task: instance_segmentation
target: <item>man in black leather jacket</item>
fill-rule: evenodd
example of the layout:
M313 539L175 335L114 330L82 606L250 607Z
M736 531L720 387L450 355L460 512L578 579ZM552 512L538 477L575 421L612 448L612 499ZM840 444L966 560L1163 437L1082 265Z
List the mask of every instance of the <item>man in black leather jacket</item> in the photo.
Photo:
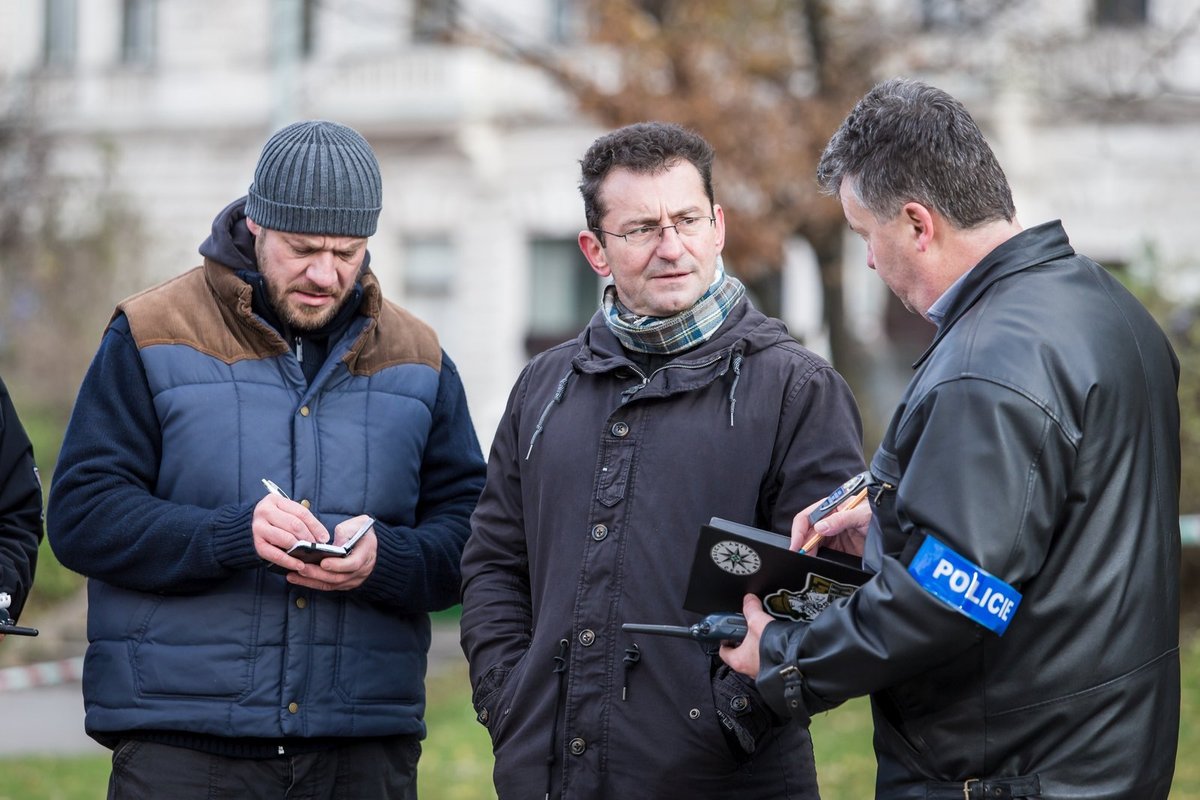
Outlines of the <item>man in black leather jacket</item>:
M857 695L870 694L876 730L877 796L887 798L1167 798L1173 776L1179 720L1178 587L1179 410L1177 401L1178 363L1164 335L1142 306L1100 266L1075 253L1058 221L1023 230L1018 224L1006 178L977 126L961 105L942 91L914 81L892 80L873 89L854 108L825 150L817 173L824 189L839 195L850 227L866 239L868 264L908 307L938 327L871 463L872 502L827 517L815 530L829 535L856 528L867 537L865 563L878 574L847 601L828 609L811 624L772 621L753 601L745 605L751 632L741 647L721 649L730 666L756 678L763 696L777 711L802 719ZM793 541L811 533L802 512Z

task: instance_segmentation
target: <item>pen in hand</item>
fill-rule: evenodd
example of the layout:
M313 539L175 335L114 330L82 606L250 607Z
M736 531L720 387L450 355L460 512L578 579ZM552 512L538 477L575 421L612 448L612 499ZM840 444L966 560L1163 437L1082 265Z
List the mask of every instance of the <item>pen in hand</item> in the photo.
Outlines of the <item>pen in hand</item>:
M262 482L270 493L281 497L285 499L291 499L280 487L268 478L263 478Z

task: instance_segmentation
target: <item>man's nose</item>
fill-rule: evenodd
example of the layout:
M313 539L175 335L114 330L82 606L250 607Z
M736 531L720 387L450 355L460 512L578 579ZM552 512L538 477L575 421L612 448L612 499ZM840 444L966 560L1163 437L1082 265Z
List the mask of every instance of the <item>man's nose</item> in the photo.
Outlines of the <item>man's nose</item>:
M337 273L333 252L321 251L311 255L306 268L306 277L315 284L324 287L332 286L336 283Z
M659 239L656 247L656 251L659 256L667 260L673 260L682 255L684 249L682 243L682 239L675 226L667 226L660 229Z

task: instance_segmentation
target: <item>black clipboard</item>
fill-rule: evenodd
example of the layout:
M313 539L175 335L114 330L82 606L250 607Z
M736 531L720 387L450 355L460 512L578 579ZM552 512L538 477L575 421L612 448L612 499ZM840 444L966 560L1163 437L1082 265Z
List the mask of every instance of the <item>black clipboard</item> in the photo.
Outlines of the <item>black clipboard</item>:
M806 555L789 549L790 537L715 517L702 527L697 541L684 604L684 609L703 614L741 611L743 595L750 593L761 596L766 611L781 620L810 621L836 600L849 596L873 575L861 568L861 558L836 551L821 551L821 555Z

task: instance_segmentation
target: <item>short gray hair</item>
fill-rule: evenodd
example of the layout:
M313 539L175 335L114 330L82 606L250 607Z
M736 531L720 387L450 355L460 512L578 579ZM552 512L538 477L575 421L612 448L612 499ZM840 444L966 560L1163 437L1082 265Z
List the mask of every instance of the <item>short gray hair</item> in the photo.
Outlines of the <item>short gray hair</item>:
M836 196L848 178L862 207L878 218L887 219L898 213L905 203L914 201L937 211L962 230L992 221L1013 221L1016 212L1007 178L978 126L961 103L942 90L912 79L893 79L877 85L858 102L826 146L817 167L817 181L825 192Z

